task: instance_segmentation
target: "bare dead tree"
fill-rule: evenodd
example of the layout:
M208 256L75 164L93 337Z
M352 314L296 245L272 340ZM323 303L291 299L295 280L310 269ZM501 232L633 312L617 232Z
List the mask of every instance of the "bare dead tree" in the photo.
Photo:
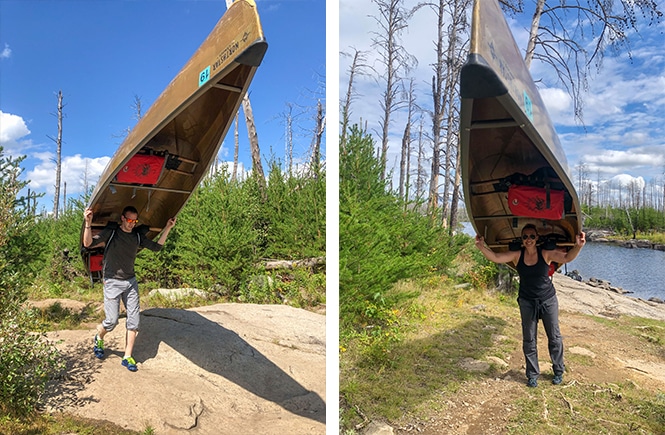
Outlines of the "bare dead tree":
M285 121L285 146L286 164L289 176L292 174L293 158L293 104L287 102L287 109L284 115Z
M66 213L67 209L67 183L65 180L63 183L63 213Z
M418 135L418 153L417 162L416 185L415 187L416 191L416 197L421 199L424 195L424 187L426 182L425 157L425 153L424 136L423 132L424 128L424 120L421 116L420 121Z
M373 33L372 46L378 49L382 65L385 69L385 86L380 104L383 112L380 122L381 132L381 148L379 154L380 161L383 169L382 177L385 181L387 167L387 156L391 115L403 105L399 98L399 93L401 85L400 73L406 74L412 65L415 65L416 61L400 43L400 37L407 25L412 13L403 7L404 0L371 0L379 7L379 16L374 18L380 30Z
M664 14L658 9L658 2L654 0L581 0L552 2L548 5L545 0L537 0L533 15L525 59L528 68L534 58L551 66L556 73L560 84L566 89L573 101L575 117L583 123L583 94L588 88L588 78L594 66L598 71L601 67L605 53L609 50L614 53L626 52L631 59L629 32L636 32L644 19L648 25L659 24Z
M461 154L459 151L459 135L456 134L456 140L458 143L455 154L455 173L453 185L450 214L450 221L449 234L452 235L458 224L458 215L459 203L461 199Z
M346 95L341 105L342 107L341 120L342 120L340 140L340 148L344 147L346 143L346 136L348 127L350 122L351 108L351 103L354 97L353 85L355 76L364 74L364 70L368 67L366 63L366 57L365 53L354 48L353 49L354 51L352 64L349 68L349 78ZM341 55L347 56L350 54L344 53Z
M402 139L401 155L400 160L399 189L399 197L406 199L405 188L407 183L409 159L411 148L411 128L413 112L416 108L415 101L414 78L410 79L409 91L407 95L407 119Z
M62 163L61 158L62 149L63 107L63 97L62 92L60 89L57 95L58 101L56 118L57 116L58 133L55 139L49 136L49 138L56 143L56 159L55 157L56 169L55 189L54 196L53 211L54 219L58 220L59 214L59 202L61 178L62 166L61 168Z
M137 122L142 118L143 114L141 97L136 94L134 94L134 100L131 106L132 109L134 113L134 118Z
M232 172L231 181L236 181L237 179L238 164L239 158L239 112L236 112L234 123L234 148L233 167Z
M317 109L315 118L316 122L313 141L313 147L310 162L310 172L314 178L318 178L320 170L321 158L320 148L323 135L325 128L325 116L322 104L320 100L317 103Z
M436 61L433 66L434 72L431 89L433 102L432 117L432 155L429 185L428 210L433 219L438 208L439 190L443 183L442 225L446 227L450 208L450 194L452 167L452 158L455 154L453 147L458 145L454 136L455 126L457 122L453 114L457 103L457 79L461 65L460 59L464 57L458 52L463 44L462 34L468 26L466 15L467 10L470 5L471 0L439 0L432 2L422 3L417 6L416 10L427 7L433 11L437 18L437 37L435 43ZM442 151L442 145L445 138L446 144L446 149ZM443 169L443 182L439 179ZM442 153L444 158L442 166L441 162Z
M250 145L250 149L252 158L253 172L255 173L261 194L264 199L266 194L266 182L264 172L262 167L258 136L251 106L249 95L246 93L242 101L242 106L245 117ZM233 4L234 0L225 0L228 9Z
M258 135L248 94L246 94L242 101L243 112L245 116L249 140L252 159L253 172L257 178L257 182L263 198L265 199L266 191L266 182L264 172L262 167L260 151L258 139Z

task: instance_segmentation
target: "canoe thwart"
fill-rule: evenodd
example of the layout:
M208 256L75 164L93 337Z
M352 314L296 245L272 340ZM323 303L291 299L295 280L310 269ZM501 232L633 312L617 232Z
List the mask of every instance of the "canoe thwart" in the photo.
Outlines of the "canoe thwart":
M108 185L114 188L118 187L125 188L130 188L139 190L158 191L174 193L185 194L189 195L192 191L183 190L179 189L165 188L154 186L147 186L139 185L125 184L114 182L112 182Z
M470 124L469 130L485 129L494 128L501 128L518 127L523 128L526 124L517 122L513 119L492 119L494 120L489 120L475 121Z

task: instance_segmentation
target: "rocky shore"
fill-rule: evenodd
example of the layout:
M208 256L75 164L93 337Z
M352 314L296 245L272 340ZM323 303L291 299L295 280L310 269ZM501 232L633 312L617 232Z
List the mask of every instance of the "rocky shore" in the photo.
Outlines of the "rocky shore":
M608 285L597 285L579 281L560 273L554 273L553 280L557 293L561 310L611 318L615 318L624 315L655 319L665 321L665 303L655 298L648 300L629 297L613 289Z
M665 244L656 243L643 239L617 240L608 238L614 234L613 231L593 229L589 229L585 231L586 233L587 242L610 243L623 247L631 249L641 248L644 249L653 249L661 251L665 251Z

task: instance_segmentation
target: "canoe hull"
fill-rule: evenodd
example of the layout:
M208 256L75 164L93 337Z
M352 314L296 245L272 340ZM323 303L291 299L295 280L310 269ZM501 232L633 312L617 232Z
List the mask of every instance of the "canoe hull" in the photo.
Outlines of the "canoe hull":
M517 47L498 3L494 0L476 0L473 13L471 46L468 59L462 70L460 79L461 107L460 144L462 175L466 210L477 234L483 235L489 247L497 252L516 249L523 225L531 223L536 226L543 239L549 239L548 247L569 248L573 244L582 224L578 197L570 178L565 155L544 104ZM561 216L545 213L516 211L514 198L510 204L508 191L511 185L515 189L524 186L538 186L547 198L541 211L551 211L550 197L554 201L554 193L561 193L563 200Z
M104 170L87 206L93 210L93 236L110 223L120 222L120 214L125 206L132 205L139 211L139 219L146 236L153 239L160 233L169 218L177 215L216 159L220 147L246 93L253 77L265 54L267 46L254 2L239 0L231 5L199 48L127 136ZM83 249L83 225L81 231L81 250L84 263L94 282L102 275L90 270L91 257L99 254L98 250Z

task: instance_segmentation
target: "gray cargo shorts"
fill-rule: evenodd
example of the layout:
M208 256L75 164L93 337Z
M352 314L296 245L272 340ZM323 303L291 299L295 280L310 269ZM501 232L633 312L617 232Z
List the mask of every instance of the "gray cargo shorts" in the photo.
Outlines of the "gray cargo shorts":
M137 279L134 277L128 280L108 279L104 279L104 308L106 317L102 323L105 330L110 332L117 326L119 317L120 301L122 301L127 312L126 330L139 330L139 321L140 305Z

